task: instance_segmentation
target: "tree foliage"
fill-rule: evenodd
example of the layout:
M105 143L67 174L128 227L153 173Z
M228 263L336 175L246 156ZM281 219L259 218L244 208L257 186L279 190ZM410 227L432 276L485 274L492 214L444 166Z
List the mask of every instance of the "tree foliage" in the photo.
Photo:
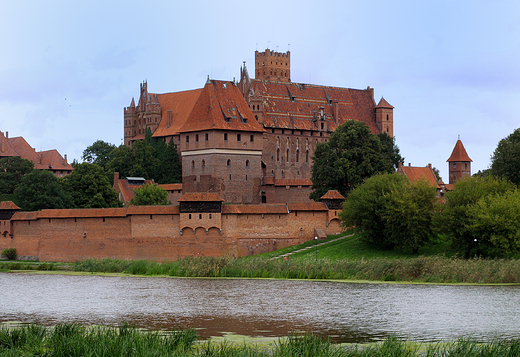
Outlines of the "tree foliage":
M167 205L172 203L168 199L168 192L156 184L146 184L141 187L134 190L134 196L129 204L136 205Z
M161 184L174 183L180 183L182 179L182 167L176 147L172 140L167 144L163 141L152 137L151 131L147 129L145 139L134 142L132 149L126 145L121 145L113 150L110 154L110 159L106 165L106 170L111 174L118 171L121 177L142 177L148 180L153 180Z
M18 204L22 211L34 211L44 209L57 209L70 208L72 205L72 200L69 194L63 188L56 177L51 172L44 170L33 170L22 178L20 183L14 191Z
M502 179L508 180L520 186L520 128L518 128L510 135L499 142L491 158L491 174Z
M20 182L23 176L29 173L34 169L34 165L32 161L18 157L6 157L1 159L0 160L0 191L3 194L13 194L16 187Z
M513 192L516 186L513 183L490 176L479 177L475 176L461 179L455 183L454 190L447 192L445 196L446 202L440 206L435 221L435 225L439 233L443 234L451 243L453 250L462 254L467 257L473 256L477 253L476 248L475 240L480 241L480 236L476 235L475 223L474 218L477 211L472 211L474 206L482 199L486 200L497 195L503 195ZM486 204L484 200L480 205L481 213Z
M367 179L349 194L343 205L343 210L340 214L340 220L344 226L355 226L361 229L361 234L364 240L368 243L384 249L396 249L406 252L415 252L429 241L432 234L432 221L436 191L434 187L422 180L411 184L405 176L396 173L375 175Z
M106 169L108 163L112 157L111 155L116 146L112 144L105 142L101 140L98 140L86 148L83 152L82 159L86 162L93 164L97 164L104 169Z
M483 197L468 209L468 229L476 240L475 244L476 254L484 256L499 257L505 257L518 256L520 253L520 192L517 188L512 191L494 195L488 195Z
M318 144L315 151L311 177L313 184L310 198L316 201L329 190L337 190L345 196L354 188L359 185L367 178L378 173L387 173L392 172L394 167L402 160L392 138L387 135L372 135L369 127L361 121L350 120L339 126L331 135L328 142Z
M62 179L63 186L72 199L72 205L77 208L98 208L119 207L123 205L119 200L116 192L112 187L103 168L97 164L85 163L75 165L72 173Z

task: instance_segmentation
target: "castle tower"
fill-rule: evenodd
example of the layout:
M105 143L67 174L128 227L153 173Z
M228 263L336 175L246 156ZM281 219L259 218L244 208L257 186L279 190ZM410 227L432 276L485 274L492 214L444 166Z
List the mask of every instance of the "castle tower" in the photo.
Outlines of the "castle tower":
M124 108L124 144L129 146L133 137L136 136L136 127L138 115L137 114L137 108L136 108L134 99L133 97L131 103L129 107Z
M391 137L393 137L393 111L394 107L387 102L383 97L375 108L376 114L376 121L379 128L382 132L387 133Z
M453 184L460 179L467 176L471 176L471 163L472 161L469 157L459 137L455 146L449 159L447 160L449 168L449 184Z
M264 52L255 51L255 79L260 80L266 80L286 82L291 82L290 77L290 51L285 52L287 53L273 52L267 48Z

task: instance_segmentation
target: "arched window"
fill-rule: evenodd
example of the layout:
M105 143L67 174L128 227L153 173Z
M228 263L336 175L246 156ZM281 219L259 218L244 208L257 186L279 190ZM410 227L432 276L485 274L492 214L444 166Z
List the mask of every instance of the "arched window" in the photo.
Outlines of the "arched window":
M196 142L200 141L199 140L199 136L200 135L196 134L195 139Z
M192 168L195 168L195 162L193 159L191 163L192 163Z
M291 161L289 159L289 148L287 148L286 154L287 162Z
M278 147L277 152L277 160L279 163L280 159L280 150Z
M296 162L299 163L299 149L297 149L296 152Z
M186 139L186 143L189 143L189 137L187 134Z
M203 158L202 163L202 168L206 167L205 166L205 161Z
M387 121L389 120L389 116L388 113L386 117Z
M241 134L237 134L237 142L240 142L241 140Z
M205 135L205 141L208 141L209 139L209 135L207 132Z
M228 139L228 134L226 133L224 133L224 140L227 141Z
M309 161L309 150L306 150L306 157L305 162L308 163Z
M247 168L248 167L249 167L250 162L248 161L250 160L246 160L246 164L245 162Z
M231 162L231 161L229 158L227 161L227 166L230 166Z

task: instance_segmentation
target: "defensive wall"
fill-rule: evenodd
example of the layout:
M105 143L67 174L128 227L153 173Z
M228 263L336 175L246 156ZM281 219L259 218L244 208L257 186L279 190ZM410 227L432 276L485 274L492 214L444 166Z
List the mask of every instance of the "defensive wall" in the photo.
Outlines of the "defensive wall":
M244 205L222 204L219 212L201 212L183 213L179 206L131 206L126 208L47 210L35 212L16 212L10 220L10 233L0 235L0 250L13 247L20 258L48 261L70 262L91 258L101 259L110 258L129 260L141 259L163 261L174 260L189 256L244 256L267 252L302 243L317 236L321 239L327 234L336 234L341 232L338 218L339 210L329 210L324 203Z

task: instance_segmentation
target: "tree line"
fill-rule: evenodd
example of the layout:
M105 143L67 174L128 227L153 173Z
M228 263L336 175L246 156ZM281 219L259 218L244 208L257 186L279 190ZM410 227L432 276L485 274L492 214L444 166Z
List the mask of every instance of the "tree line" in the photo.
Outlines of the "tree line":
M348 192L340 217L343 226L357 226L365 242L383 249L396 249L404 252L417 253L419 249L433 243L442 244L449 252L466 257L520 257L520 190L518 186L520 182L520 128L508 137L500 141L491 158L490 168L473 176L462 179L455 183L454 190L448 191L442 199L436 196L436 188L424 181L410 182L403 176L397 173L380 173L366 177L363 182Z
M59 209L70 208L98 208L121 207L122 203L113 187L113 180L114 172L119 172L121 177L138 176L160 184L173 183L180 183L182 178L182 168L175 144L171 140L167 145L164 141L153 138L149 130L144 140L136 141L132 148L125 145L117 146L98 140L84 150L81 163L74 161L72 165L74 169L71 174L59 179L49 171L34 169L34 164L29 160L16 157L9 157L0 159L0 190L3 199L13 200L23 211L32 211L53 208ZM146 204L168 204L167 192L156 185L144 185L150 187L144 187L135 191L135 199L132 203L137 205Z

